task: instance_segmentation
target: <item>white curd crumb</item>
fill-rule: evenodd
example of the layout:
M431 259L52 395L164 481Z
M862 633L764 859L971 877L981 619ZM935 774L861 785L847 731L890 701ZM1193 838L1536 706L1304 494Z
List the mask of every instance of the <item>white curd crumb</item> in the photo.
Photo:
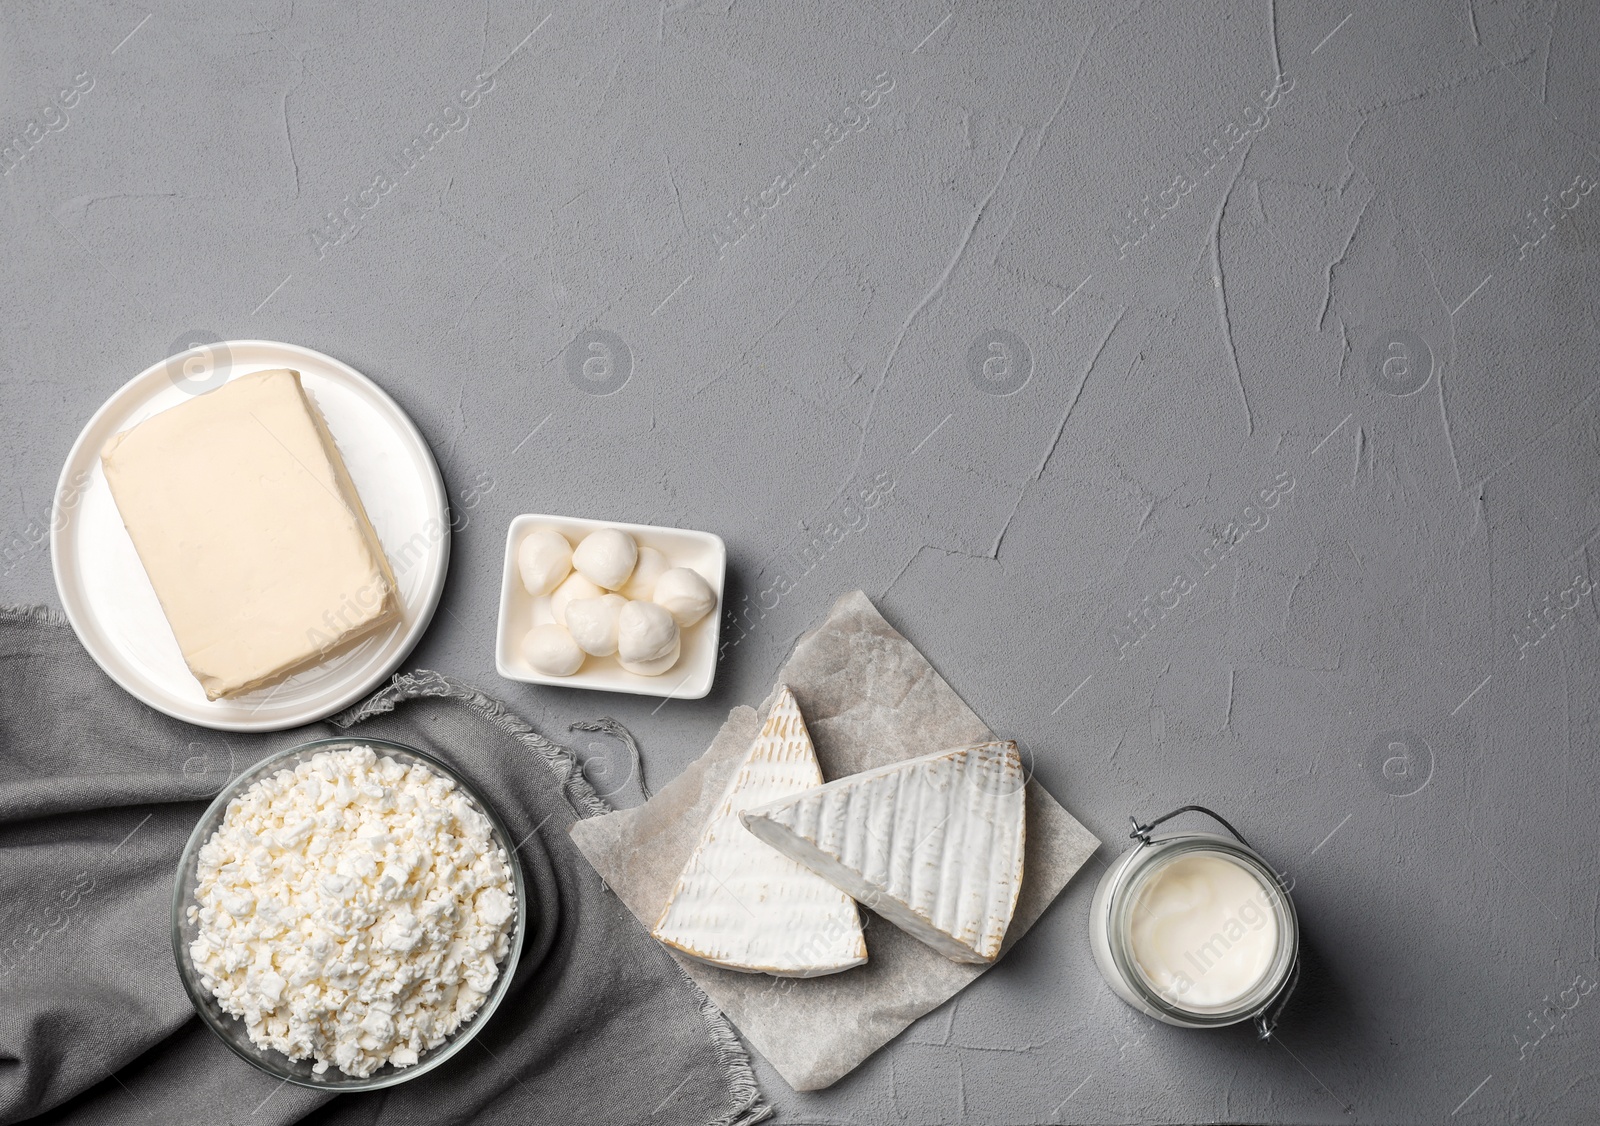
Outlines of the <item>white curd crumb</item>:
M638 556L637 544L631 535L618 529L604 528L591 533L580 542L573 554L572 565L578 572L595 584L607 590L615 590L624 586L635 567Z
M231 801L221 824L199 852L195 899L188 916L199 925L189 952L202 983L225 1011L243 1019L251 1042L294 1059L314 1059L318 1075L331 1067L364 1078L386 1064L404 1068L444 1042L478 1011L500 973L498 964L508 953L516 913L510 859L494 842L489 821L449 780L419 764L407 765L359 746L323 753L261 779Z
M629 603L619 595L612 593L593 598L575 599L568 604L565 621L573 639L583 651L596 656L607 656L617 652L620 614Z
M558 532L545 529L536 529L525 536L518 548L518 565L523 584L528 593L536 597L549 594L564 580L571 571L572 549L566 538Z
M524 639L522 649L524 657L535 670L546 675L567 676L577 672L585 660L585 654L565 627L551 623L535 626Z
M710 586L698 572L686 567L677 567L670 569L661 575L656 584L652 600L668 609L680 628L687 628L700 620L716 606L716 597Z

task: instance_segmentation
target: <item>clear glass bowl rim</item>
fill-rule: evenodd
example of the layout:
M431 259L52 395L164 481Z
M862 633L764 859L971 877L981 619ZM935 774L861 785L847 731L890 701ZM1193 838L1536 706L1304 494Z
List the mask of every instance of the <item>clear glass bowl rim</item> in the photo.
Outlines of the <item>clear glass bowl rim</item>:
M526 933L528 909L524 873L510 834L494 810L454 767L417 748L385 739L342 736L308 741L268 755L222 789L201 816L184 847L177 868L171 917L172 948L181 982L202 1022L233 1052L255 1068L294 1085L337 1093L372 1091L395 1086L436 1069L462 1049L490 1019L507 992L518 965ZM290 1061L278 1051L258 1047L249 1040L240 1018L221 1013L217 1003L201 983L189 957L184 933L184 912L192 902L192 873L199 851L220 824L230 801L259 779L292 765L290 759L308 759L319 751L369 746L382 757L393 752L413 758L452 782L490 822L492 837L507 854L514 887L516 914L510 945L492 989L477 1012L444 1043L424 1054L418 1063L401 1069L387 1064L365 1079L347 1075L332 1064L321 1077L289 1070L307 1065L310 1061Z

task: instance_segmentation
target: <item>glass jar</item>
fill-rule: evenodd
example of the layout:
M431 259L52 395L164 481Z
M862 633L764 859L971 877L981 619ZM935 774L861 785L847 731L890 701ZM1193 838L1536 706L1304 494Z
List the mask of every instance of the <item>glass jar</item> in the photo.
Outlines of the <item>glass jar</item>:
M1253 1020L1261 1038L1268 1039L1299 978L1299 931L1289 884L1223 818L1201 806L1185 806L1141 826L1135 818L1132 835L1139 843L1110 866L1098 886L1090 911L1091 945L1099 971L1116 994L1133 1007L1167 1024L1190 1028L1215 1028ZM1208 870L1238 879L1240 869L1258 884L1261 894L1245 904L1214 912L1219 924L1202 949L1184 951L1184 969L1193 969L1195 977L1163 982L1140 959L1136 946L1136 914L1150 910L1140 897L1158 891L1160 877L1182 871L1171 866L1187 858L1189 870L1216 859L1236 868L1214 865ZM1232 995L1202 1004L1204 990L1189 989L1220 961L1234 945L1249 938L1252 927L1240 922L1241 914L1261 933L1267 920L1273 923L1272 935L1261 943L1259 976ZM1172 832L1156 836L1153 827L1189 810L1207 814L1228 830L1232 838L1211 832Z

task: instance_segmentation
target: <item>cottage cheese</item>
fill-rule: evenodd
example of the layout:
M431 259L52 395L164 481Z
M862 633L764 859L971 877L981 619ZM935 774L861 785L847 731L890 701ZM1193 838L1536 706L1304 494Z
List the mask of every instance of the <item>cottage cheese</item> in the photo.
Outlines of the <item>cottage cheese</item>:
M492 840L490 823L450 781L425 768L379 756L368 746L325 752L259 780L230 803L220 827L199 852L196 904L187 909L199 931L189 950L202 982L226 1011L242 1018L253 1043L297 1059L313 1058L319 1075L332 1064L351 1076L366 1077L386 1063L405 1068L448 1038L479 1009L498 975L516 915L509 858Z

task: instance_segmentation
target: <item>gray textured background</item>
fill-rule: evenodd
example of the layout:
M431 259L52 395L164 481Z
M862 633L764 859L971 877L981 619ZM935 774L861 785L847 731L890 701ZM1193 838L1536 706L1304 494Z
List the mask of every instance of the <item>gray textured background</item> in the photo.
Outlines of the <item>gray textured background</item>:
M1309 978L1277 1044L1158 1026L1115 1000L1094 972L1084 934L1095 864L1003 965L830 1091L798 1097L762 1073L787 1122L1593 1121L1600 1101L1596 838L1596 617L1589 544L1600 531L1595 315L1600 23L1594 4L1469 0L1435 3L787 4L359 6L285 2L221 5L7 3L0 10L0 137L6 138L0 266L3 600L55 603L43 528L59 467L76 432L103 398L181 339L256 337L300 342L347 360L393 393L430 438L458 505L456 549L442 610L413 660L491 687L546 731L608 711L640 735L650 778L665 781L702 750L730 705L759 701L791 643L845 589L864 588L992 726L1029 742L1044 783L1118 852L1127 818L1198 800L1222 810L1297 881ZM710 699L668 703L498 682L491 652L502 537L511 516L530 510L709 528L728 540L736 630ZM568 379L563 354L595 327L622 338L622 388L600 396ZM613 748L593 744L591 771L624 802L636 799ZM364 205L358 195L408 150L424 159ZM768 191L816 137L826 153L782 193ZM864 512L846 498L874 477L890 495ZM465 121L444 109L494 72Z

